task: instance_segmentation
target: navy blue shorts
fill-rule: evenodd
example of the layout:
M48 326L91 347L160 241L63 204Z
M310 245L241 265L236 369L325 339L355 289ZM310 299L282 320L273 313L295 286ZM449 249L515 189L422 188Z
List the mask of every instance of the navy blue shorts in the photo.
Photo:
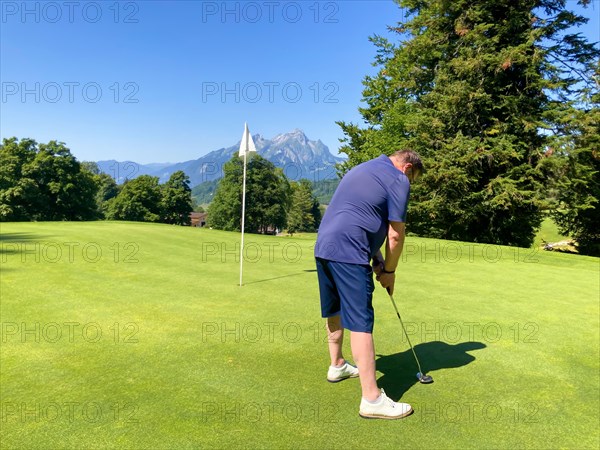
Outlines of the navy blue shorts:
M372 304L372 296L374 289L372 269L370 265L353 264L331 261L324 259L316 258L316 264L319 284L322 318L341 315L341 322L343 327L352 331L372 333L374 322L374 312Z

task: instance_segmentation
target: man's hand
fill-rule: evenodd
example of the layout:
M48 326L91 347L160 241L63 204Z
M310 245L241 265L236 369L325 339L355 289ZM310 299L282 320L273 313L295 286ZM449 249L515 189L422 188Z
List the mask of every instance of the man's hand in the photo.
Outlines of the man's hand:
M395 274L389 272L393 272L396 270L403 247L405 235L405 223L401 222L389 221L388 234L386 244L386 253L383 267L381 272L377 279L384 288L392 295L394 290L395 278Z
M383 256L380 250L372 259L372 265L373 271L376 275L376 279L388 292L393 293L394 286L395 282L395 273L385 273L385 264Z
M371 263L371 267L373 268L373 272L377 277L378 281L379 279L379 275L383 270L383 254L382 256L381 251L380 249L374 257L373 255L373 260Z
M379 251L379 255L375 255L372 260L372 269L375 274L377 278L378 281L379 277L379 276L382 272L384 268L384 265L383 258L377 257L381 255Z
M386 273L382 271L377 277L376 279L380 282L381 286L387 290L390 295L393 295L395 282L395 273Z

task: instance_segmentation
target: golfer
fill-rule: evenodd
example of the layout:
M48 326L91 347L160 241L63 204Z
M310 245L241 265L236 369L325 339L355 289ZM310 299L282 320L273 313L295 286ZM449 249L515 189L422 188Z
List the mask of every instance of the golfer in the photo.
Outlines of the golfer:
M399 419L412 413L412 408L409 404L392 401L377 385L375 371L375 355L373 338L374 312L372 304L372 295L374 290L373 271L382 286L393 294L395 279L395 273L404 243L406 214L409 197L410 185L424 170L419 156L411 150L400 150L389 156L383 155L354 167L342 179L325 213L318 232L315 254L319 285L322 317L326 318L331 364L326 378L331 382L338 382L348 378L360 377L362 396L359 412L360 416L368 418ZM357 368L346 361L342 353L344 329L349 329L351 333L351 349ZM380 250L385 240L385 259Z

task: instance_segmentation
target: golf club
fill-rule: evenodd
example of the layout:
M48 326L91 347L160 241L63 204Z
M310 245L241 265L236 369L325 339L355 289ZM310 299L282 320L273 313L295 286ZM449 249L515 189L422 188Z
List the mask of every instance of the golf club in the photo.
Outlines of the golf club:
M401 324L403 330L413 354L418 367L419 371L416 376L420 383L424 384L428 384L433 382L433 378L431 376L424 374L422 370L418 359L405 328L397 307L393 296L388 289L388 293Z

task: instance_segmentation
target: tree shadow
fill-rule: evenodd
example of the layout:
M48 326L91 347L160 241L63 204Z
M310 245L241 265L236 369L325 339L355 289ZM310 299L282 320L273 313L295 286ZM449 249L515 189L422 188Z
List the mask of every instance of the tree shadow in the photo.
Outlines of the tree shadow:
M34 241L38 241L43 238L47 238L48 236L39 235L34 233L23 232L7 233L0 233L0 255L12 255L21 253L26 250L26 245ZM1 262L6 262L3 258Z
M441 369L462 367L477 359L466 352L487 348L484 343L471 341L454 344L449 344L439 341L433 341L416 345L414 349L424 372L434 378L434 382L438 382L433 372ZM383 388L390 398L397 400L415 384L419 383L416 377L418 369L413 355L409 347L406 351L390 355L378 355L376 362L376 370L384 374L378 380L378 385Z
M26 239L28 239L31 234L31 233L20 232L14 233L4 233L0 232L0 242L3 241L18 241Z
M42 238L46 238L47 236L40 235L35 233L25 232L4 233L0 231L0 242L20 242L34 240L38 240Z

